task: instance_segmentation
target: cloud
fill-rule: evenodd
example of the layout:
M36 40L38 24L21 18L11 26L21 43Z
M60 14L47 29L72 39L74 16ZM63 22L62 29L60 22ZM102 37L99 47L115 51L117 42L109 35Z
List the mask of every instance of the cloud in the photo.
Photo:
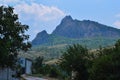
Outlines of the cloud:
M65 12L64 12L58 8L54 6L49 6L37 3L31 2L33 3L25 3L17 4L15 7L14 5L15 13L19 14L18 15L20 23L21 22L23 23L21 24L26 24L30 26L29 31L28 33L32 35L31 36L30 39L32 40L38 32L42 31L43 30L47 30L48 33L50 33L54 30L56 26L65 15L66 15Z
M115 28L119 28L120 30L120 21L117 21L113 24L117 27Z
M5 5L14 4L23 3L30 2L34 2L36 0L0 0L1 4L7 4Z
M0 0L0 2L6 4L11 3L15 3L21 1L19 0Z
M26 24L29 25L29 31L26 33L30 34L30 40L32 40L38 32L42 31L43 30L47 30L48 33L50 33L54 30L56 26L60 21L60 20L67 14L58 8L54 6L49 6L38 3L36 2L35 4L35 0L0 0L0 5L12 5L14 8L14 12L18 14L19 20L22 24Z
M116 17L120 18L120 14L117 14Z
M24 14L28 15L25 17L30 16L28 17L33 16L34 16L35 21L36 20L40 20L45 21L54 20L59 18L65 16L65 13L61 10L56 7L52 6L46 6L42 4L33 3L29 4L24 3L22 4L16 5L15 8L15 12L18 13L20 14L18 15Z

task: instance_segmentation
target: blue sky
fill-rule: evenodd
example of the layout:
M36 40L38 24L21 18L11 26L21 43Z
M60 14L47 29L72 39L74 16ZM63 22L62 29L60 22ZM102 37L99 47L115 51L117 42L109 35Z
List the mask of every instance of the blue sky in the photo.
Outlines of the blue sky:
M30 27L28 32L27 32L30 36L30 40L34 39L37 33L43 30L45 30L49 33L51 33L56 27L60 22L62 18L66 16L66 15L70 15L74 18L72 19L85 20L89 20L96 21L98 22L106 25L115 27L120 29L120 0L0 0L0 5L9 5L14 7L15 9L15 14L16 12L19 16L19 20L23 23L21 24L26 24Z

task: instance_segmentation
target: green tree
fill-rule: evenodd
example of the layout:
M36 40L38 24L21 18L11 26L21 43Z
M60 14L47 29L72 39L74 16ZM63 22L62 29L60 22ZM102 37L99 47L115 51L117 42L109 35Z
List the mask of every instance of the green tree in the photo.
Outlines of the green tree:
M29 27L30 26L24 25L22 25L18 20L18 15L14 13L13 9L14 10L12 7L10 7L0 6L0 67L13 67L13 66L15 63L17 59L18 52L22 50L25 51L27 51L31 46L31 45L28 40L29 39L29 35L25 34L25 31L27 31Z
M120 40L118 40L115 45L115 46L111 48L107 48L100 51L103 53L100 57L98 57L95 59L93 61L92 67L90 71L90 80L120 80Z
M43 68L43 57L39 56L40 57L37 57L33 63L33 72L36 73L42 73L43 71L42 66Z
M76 75L74 79L75 80L88 80L88 76L87 67L86 68L87 61L88 49L85 47L80 46L82 45L77 44L76 45L70 46L69 46L65 52L63 54L60 60L60 65L63 70L67 72L70 77L72 78L72 74L75 74L76 72Z

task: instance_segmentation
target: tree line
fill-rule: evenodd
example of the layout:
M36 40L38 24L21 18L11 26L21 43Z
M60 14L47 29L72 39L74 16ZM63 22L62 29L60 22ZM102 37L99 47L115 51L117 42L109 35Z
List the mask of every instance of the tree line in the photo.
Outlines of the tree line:
M42 63L43 65L43 66L41 65L38 67L37 68L38 64L35 69L36 69L37 73L40 73L46 75L46 74L50 76L58 78L60 80L119 80L120 78L120 40L118 40L115 44L114 46L110 47L102 48L101 46L99 49L92 51L88 50L87 47L81 46L80 44L76 44L69 46L64 52L63 50L63 54L56 64L50 65ZM41 61L39 61L35 63L39 63ZM42 59L38 59L41 60L43 60L43 56ZM39 69L40 67L41 69L41 70ZM46 70L46 72L43 71Z

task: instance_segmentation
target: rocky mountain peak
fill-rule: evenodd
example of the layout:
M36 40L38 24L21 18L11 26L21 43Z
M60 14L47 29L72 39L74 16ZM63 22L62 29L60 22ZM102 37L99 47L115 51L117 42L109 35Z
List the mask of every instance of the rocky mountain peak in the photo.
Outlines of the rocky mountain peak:
M36 45L46 43L52 40L53 36L52 38L51 35L55 35L56 36L68 38L75 39L89 38L102 37L111 38L111 37L113 38L120 37L120 30L106 25L102 24L99 23L94 21L88 20L82 20L84 21L76 20L77 19L73 20L71 16L67 16L63 18L61 22L51 34L48 34L44 29L42 32L38 33L36 37L32 42L35 46Z
M39 32L35 38L32 42L32 44L37 45L38 44L42 44L48 42L49 35L46 30L42 30L44 31Z
M45 35L43 34L48 34L46 30L44 30L40 32L37 34Z
M64 22L69 22L73 21L72 17L69 15L67 16L66 16L63 18L61 23Z

